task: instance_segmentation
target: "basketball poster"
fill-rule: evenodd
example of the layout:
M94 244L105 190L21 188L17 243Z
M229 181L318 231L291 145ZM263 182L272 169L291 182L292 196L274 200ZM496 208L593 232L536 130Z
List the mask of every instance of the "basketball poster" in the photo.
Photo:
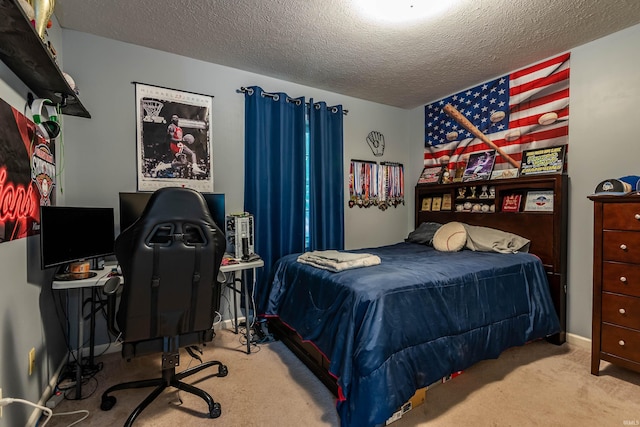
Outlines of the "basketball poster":
M49 141L36 132L37 126L23 114L0 98L0 119L3 124L0 128L0 243L39 234L40 205L55 205L55 166L54 157Z
M203 192L213 192L213 184L212 131L211 124L212 96L203 95L139 83L135 83L136 90L137 140L137 179L139 191L154 191L162 187L175 186L190 188Z

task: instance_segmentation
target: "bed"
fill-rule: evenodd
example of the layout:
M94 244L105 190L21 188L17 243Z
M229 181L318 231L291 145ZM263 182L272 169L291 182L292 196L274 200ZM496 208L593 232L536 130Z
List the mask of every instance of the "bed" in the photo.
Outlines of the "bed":
M381 264L336 273L297 262L298 254L284 256L274 267L265 314L269 319L270 329L292 349L338 397L337 409L343 426L381 425L418 390L454 372L466 369L481 360L497 358L505 349L543 338L559 343L564 342L564 313L559 312L552 282L557 282L556 272L566 268L546 259L548 253L566 256L552 247L542 250L541 239L547 245L562 244L563 233L548 229L550 224L566 225L566 210L559 196L554 212L530 220L527 213L506 215L499 221L506 232L521 228L521 222L530 223L525 236L544 256L521 252L507 254L485 251L442 252L428 245L406 242L375 248L368 248L347 252L372 254L380 258ZM466 216L451 211L446 218L480 226L495 220L501 214ZM565 190L566 177L545 178L560 197ZM525 188L538 188L536 179L522 179L517 183ZM416 225L428 218L416 214ZM548 237L535 239L542 233ZM457 191L452 186L445 191Z

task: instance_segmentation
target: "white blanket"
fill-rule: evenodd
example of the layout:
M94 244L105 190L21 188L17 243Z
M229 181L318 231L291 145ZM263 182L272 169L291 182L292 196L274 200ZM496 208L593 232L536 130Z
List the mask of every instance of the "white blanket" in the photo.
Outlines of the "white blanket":
M310 265L319 268L335 272L342 271L348 269L370 266L380 264L381 260L378 256L365 253L353 253L341 252L334 250L327 250L325 251L317 251L307 252L301 255L297 259L298 262Z

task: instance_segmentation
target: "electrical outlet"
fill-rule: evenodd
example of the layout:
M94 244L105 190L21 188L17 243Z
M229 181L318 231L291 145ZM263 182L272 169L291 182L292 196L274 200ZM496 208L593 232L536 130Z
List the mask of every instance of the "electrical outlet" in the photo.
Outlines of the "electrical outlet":
M32 374L35 369L35 363L36 353L35 348L32 348L29 352L28 356L29 358L29 363L28 372L29 376L32 375Z

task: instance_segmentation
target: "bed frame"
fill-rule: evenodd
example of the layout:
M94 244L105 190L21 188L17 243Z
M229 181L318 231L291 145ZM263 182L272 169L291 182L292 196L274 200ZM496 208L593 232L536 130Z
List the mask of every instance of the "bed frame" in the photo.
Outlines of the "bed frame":
M424 222L435 222L442 223L457 221L473 225L489 227L517 234L531 241L529 252L535 254L541 259L547 273L552 299L560 321L561 331L546 339L550 342L559 345L566 341L567 238L568 194L568 176L564 174L545 175L499 180L443 184L420 184L415 187L415 227ZM310 343L302 341L298 334L276 318L269 318L269 329L338 397L338 388L336 380L329 372L329 360ZM552 210L538 211L525 210L527 195L539 191L552 192L553 196ZM449 199L451 208L447 210L427 210L421 209L428 206L422 201L429 199ZM520 195L520 206L518 212L504 212L502 208L505 196ZM467 202L481 205L474 211L458 211L455 205L463 205ZM495 198L481 198L483 185L494 188ZM486 212L482 211L481 204L487 205ZM475 187L475 193L471 192L471 187Z

